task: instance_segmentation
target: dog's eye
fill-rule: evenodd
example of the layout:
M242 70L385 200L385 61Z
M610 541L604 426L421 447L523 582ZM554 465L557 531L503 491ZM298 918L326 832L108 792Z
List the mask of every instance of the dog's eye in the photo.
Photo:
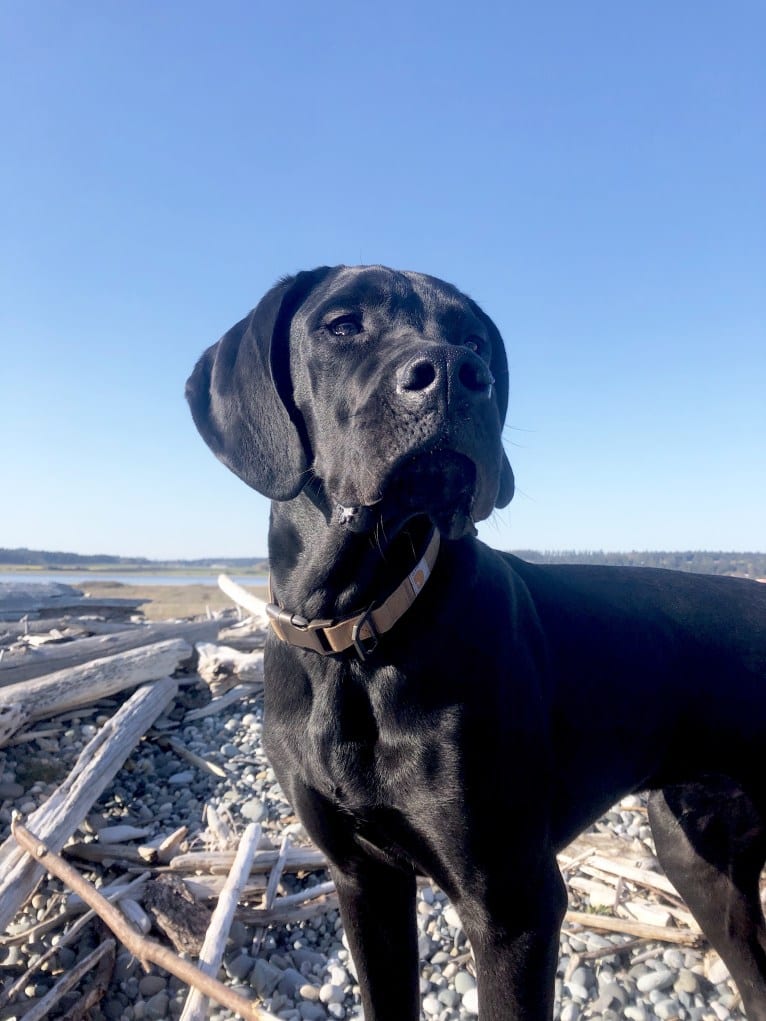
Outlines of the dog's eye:
M349 315L344 315L333 320L327 324L326 329L335 336L340 337L349 337L358 335L361 331L361 325L356 317Z

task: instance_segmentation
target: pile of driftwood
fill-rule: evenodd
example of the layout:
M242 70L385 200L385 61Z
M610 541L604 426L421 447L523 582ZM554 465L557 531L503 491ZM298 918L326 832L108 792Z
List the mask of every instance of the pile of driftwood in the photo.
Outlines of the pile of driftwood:
M185 721L222 709L262 683L263 603L223 577L220 587L251 615L239 622L235 610L221 618L148 624L140 621L135 600L111 600L95 605L66 585L44 592L0 587L0 747L37 741L63 727L59 721L75 710L105 713L103 700L118 697L118 708L95 732L67 776L45 802L23 819L17 816L0 850L0 931L4 931L29 900L46 872L59 878L66 892L63 906L23 931L0 936L0 947L43 940L50 948L29 970L0 991L0 1008L12 1002L59 947L76 942L84 926L98 916L113 934L73 969L61 973L50 991L23 1014L30 1021L50 1015L56 1003L81 984L86 988L66 1016L80 1019L105 994L120 944L146 967L154 964L191 986L182 1021L205 1018L209 997L247 1018L270 1017L216 978L233 918L260 927L303 921L338 906L332 884L319 878L301 892L279 895L284 873L307 876L325 869L323 854L309 846L292 846L287 835L277 848L264 839L257 824L236 836L210 805L206 813L208 849L194 850L187 826L147 841L145 833L120 825L101 830L97 842L78 839L78 832L95 801L109 788L130 753L177 698L180 688L206 683L210 693L207 703L186 713ZM565 925L624 934L627 949L649 941L696 945L702 937L670 883L656 869L643 845L596 832L575 842L560 859L573 906ZM96 887L82 875L108 868L122 870L121 879ZM166 736L178 754L206 771L221 770ZM162 933L162 943L147 935L152 928Z

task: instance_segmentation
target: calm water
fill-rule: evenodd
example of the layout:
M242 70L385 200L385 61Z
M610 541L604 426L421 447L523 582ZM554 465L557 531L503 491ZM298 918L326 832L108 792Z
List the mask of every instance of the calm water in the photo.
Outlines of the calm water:
M0 582L36 583L55 582L73 585L77 587L87 586L88 582L103 581L115 581L130 585L170 585L203 584L217 586L217 579L219 572L204 574L154 575L138 573L58 571L48 573L36 572L0 572ZM228 574L230 578L244 587L266 585L268 580L265 575L244 575Z

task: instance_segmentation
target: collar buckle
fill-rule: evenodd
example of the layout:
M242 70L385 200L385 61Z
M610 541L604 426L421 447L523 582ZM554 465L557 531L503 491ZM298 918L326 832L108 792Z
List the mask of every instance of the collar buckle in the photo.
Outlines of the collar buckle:
M372 615L374 604L371 604L368 608L358 619L352 628L351 639L355 650L360 661L365 662L368 658L378 647L380 635L375 625ZM368 633L363 635L363 629Z
M310 620L282 608L274 601L269 583L270 601L266 607L272 630L279 641L326 656L341 653L353 647L360 661L365 662L377 649L381 636L393 627L414 602L431 573L436 562L440 543L438 530L433 529L425 552L416 566L381 604L372 603L363 613L341 620Z

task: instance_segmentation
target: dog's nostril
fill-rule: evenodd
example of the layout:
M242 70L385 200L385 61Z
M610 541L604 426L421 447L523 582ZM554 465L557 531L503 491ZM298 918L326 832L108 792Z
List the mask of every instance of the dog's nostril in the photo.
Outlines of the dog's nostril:
M465 389L477 392L485 391L490 387L493 382L493 377L488 367L483 362L479 362L473 359L464 359L459 367L458 374L458 378L460 382Z
M437 373L433 363L424 357L408 364L401 379L401 388L405 390L416 391L421 391L427 389L435 381Z

